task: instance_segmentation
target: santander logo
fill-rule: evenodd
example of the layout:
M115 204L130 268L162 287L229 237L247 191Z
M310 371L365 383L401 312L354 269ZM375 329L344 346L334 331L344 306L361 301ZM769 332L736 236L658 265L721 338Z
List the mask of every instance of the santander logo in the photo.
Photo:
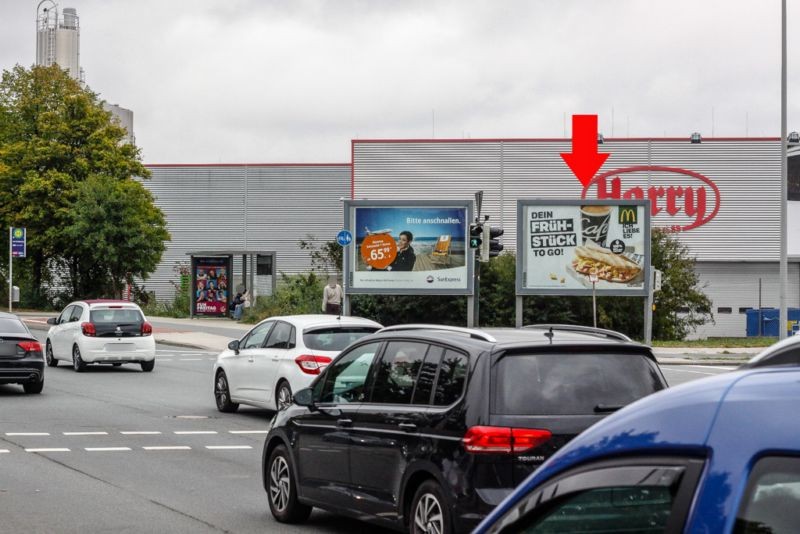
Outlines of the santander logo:
M598 200L609 199L645 199L650 201L651 213L654 226L658 225L675 232L687 231L701 226L712 220L717 214L720 208L720 192L716 185L707 177L694 171L678 168L662 166L634 166L613 170L597 175L584 187L581 199L591 198L590 189L595 188L595 196ZM685 224L665 224L665 216L681 221ZM637 185L647 181L648 174L650 186Z

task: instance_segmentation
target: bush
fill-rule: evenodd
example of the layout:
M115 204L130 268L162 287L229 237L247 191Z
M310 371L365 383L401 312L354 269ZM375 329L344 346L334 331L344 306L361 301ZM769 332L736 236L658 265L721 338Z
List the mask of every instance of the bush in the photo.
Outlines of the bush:
M312 272L307 274L289 275L282 273L274 295L258 296L251 307L245 309L242 318L242 322L249 323L256 323L268 317L282 315L309 314L316 314L321 313L322 294L325 283L322 279Z

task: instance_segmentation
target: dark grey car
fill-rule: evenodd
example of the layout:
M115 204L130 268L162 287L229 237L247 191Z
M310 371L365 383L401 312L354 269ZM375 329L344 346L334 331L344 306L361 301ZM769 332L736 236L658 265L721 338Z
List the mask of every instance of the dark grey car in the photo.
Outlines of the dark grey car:
M21 384L26 393L41 393L44 385L44 358L41 345L20 318L13 314L0 312L0 384Z

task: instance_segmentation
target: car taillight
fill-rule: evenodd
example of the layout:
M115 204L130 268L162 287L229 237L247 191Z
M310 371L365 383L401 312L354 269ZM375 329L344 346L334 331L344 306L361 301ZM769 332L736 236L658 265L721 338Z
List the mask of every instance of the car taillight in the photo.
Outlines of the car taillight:
M41 352L42 350L40 343L35 341L25 341L17 343L17 347L24 353L31 352Z
M307 374L316 375L320 374L321 370L325 368L332 360L330 357L313 355L302 355L295 358L295 361L302 371Z
M462 440L467 451L473 453L503 453L507 454L520 453L543 444L551 438L552 434L550 430L484 426L476 426L469 429Z
M148 336L152 334L152 325L148 322L143 322L141 326L141 335L144 336Z
M95 326L93 323L89 322L85 322L81 324L81 326L82 332L84 336L96 336L96 331Z

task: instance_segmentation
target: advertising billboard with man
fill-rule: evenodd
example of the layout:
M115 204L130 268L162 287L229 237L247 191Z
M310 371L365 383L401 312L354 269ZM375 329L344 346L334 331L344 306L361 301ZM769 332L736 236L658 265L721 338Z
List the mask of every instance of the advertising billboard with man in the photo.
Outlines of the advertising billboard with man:
M650 259L650 227L648 202L640 200L570 200L558 201L520 199L518 203L517 294L544 294L587 295L592 293L593 285L598 294L640 296L647 295Z
M345 206L345 228L352 232L355 241L344 249L347 275L347 292L354 293L397 294L470 294L472 290L472 257L467 246L469 224L471 216L471 202L467 201L346 201Z

